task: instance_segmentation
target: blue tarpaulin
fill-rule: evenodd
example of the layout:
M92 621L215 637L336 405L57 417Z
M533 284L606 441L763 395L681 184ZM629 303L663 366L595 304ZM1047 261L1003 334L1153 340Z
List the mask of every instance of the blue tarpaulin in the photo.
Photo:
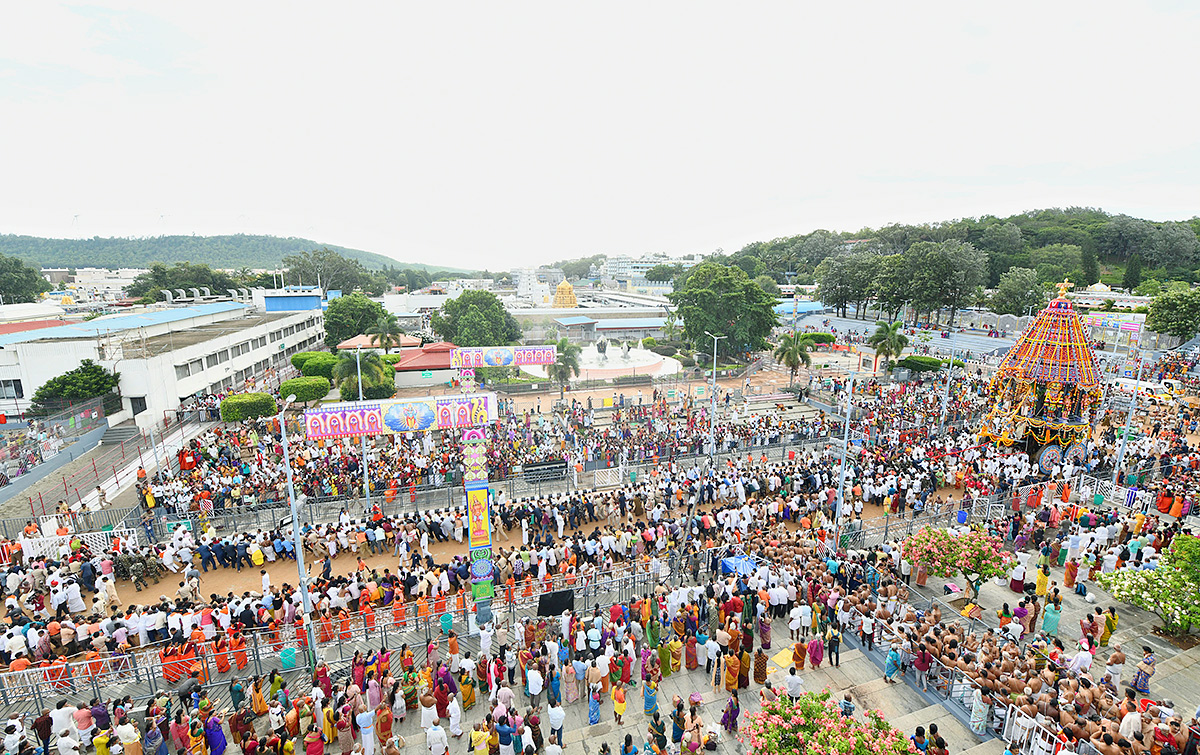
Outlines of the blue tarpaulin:
M730 557L721 559L721 573L728 574L734 573L744 575L752 574L756 568L754 561L748 557L744 556Z

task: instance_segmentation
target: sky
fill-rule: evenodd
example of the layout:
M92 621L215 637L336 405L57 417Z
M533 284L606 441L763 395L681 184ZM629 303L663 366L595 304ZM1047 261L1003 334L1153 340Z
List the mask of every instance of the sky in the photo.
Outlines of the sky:
M1200 213L1200 138L1195 39L1200 38L1200 2L917 3L515 2L77 2L62 4L40 0L0 9L0 232L65 237L251 233L297 236L380 253L401 261L498 270L596 254L705 253L784 235L1011 213L1051 206L1090 206L1156 220L1184 220Z

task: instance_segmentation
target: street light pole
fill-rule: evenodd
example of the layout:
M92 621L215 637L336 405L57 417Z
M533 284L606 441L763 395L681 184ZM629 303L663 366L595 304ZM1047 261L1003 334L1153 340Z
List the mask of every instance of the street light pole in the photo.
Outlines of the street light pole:
M953 364L956 351L957 332L952 332L951 355L949 362L944 390L942 400L942 406L938 429L939 437L943 432L948 409L949 392L954 366ZM953 323L951 327L953 330Z
M367 451L367 433L361 435L361 446L363 477L366 509L369 513L371 507L370 490L369 467ZM356 347L356 361L359 401L363 401L363 392L361 368L361 347Z
M854 384L856 373L851 371L850 375L846 406L846 413L844 419L843 447L840 461L839 482L836 501L834 536L834 550L838 549L840 542L840 534L844 505L844 490L846 478L846 468L848 453Z
M714 346L713 351L713 365L711 386L710 409L710 461L715 467L715 456L716 452L715 441L716 386L717 350L719 340L727 338L727 336L717 336L705 330L705 334L713 339Z
M313 629L313 611L311 598L308 588L303 547L300 536L299 508L294 489L293 475L290 459L285 419L285 411L297 399L293 393L287 397L278 416L280 426L286 482L292 521L292 538L299 580L299 585L304 611L304 624L306 635L306 645L313 654L314 665L316 657L315 640Z

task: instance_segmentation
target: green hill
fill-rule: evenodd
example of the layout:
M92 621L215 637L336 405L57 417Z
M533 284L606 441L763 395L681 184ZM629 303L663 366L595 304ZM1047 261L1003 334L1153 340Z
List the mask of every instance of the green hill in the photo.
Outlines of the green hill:
M286 255L325 247L360 262L369 269L382 269L387 266L466 273L463 269L399 261L383 255L299 238L239 234L218 236L165 236L138 238L57 239L18 235L0 235L0 254L18 258L34 266L49 267L68 267L145 268L156 262L166 263L189 262L224 269L269 269L279 265Z

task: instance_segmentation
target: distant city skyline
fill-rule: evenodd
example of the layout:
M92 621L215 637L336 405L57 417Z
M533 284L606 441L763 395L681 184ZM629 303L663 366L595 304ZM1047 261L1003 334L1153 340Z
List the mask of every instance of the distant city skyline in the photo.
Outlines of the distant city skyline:
M0 104L4 105L5 181L0 183L0 232L55 237L257 234L292 236L373 252L404 262L496 271L594 255L706 254L784 235L1019 212L1053 206L1087 206L1154 220L1185 220L1200 213L1200 149L1192 91L1200 72L1193 59L1200 14L1191 2L1015 4L1002 9L958 4L815 6L772 1L747 7L671 1L645 6L523 4L174 4L84 1L14 5L0 15Z

